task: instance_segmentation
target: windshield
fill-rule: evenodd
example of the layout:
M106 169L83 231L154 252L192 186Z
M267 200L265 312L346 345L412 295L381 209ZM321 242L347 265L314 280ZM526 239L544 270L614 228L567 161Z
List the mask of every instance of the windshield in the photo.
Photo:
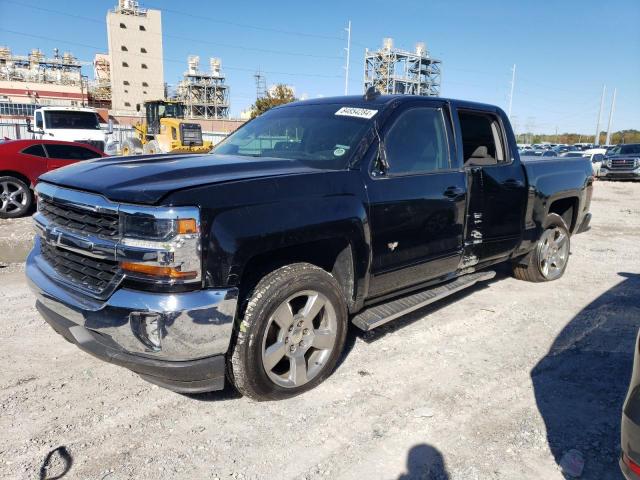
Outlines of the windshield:
M166 104L159 104L158 112L160 118L183 118L184 114L183 113L183 107L181 104L173 103Z
M619 145L615 147L608 151L608 155L619 155L636 154L640 154L640 144L628 144L626 145Z
M345 168L359 142L370 125L370 119L349 115L353 110L346 109L341 105L304 105L285 107L268 111L242 127L214 149L214 153L258 157L271 157L301 160L318 168L338 169ZM375 110L368 110L368 115L375 116Z
M44 111L46 128L53 129L100 129L100 127L97 114L92 112L62 111Z

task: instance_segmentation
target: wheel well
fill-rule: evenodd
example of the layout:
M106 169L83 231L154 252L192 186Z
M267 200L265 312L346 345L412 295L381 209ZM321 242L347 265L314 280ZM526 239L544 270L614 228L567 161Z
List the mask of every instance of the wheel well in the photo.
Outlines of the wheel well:
M577 211L578 199L574 197L555 200L550 206L549 213L553 213L557 214L562 217L568 227L570 232L573 232L575 224L575 219Z
M260 254L250 259L244 267L240 283L240 299L243 304L247 297L262 277L271 272L286 265L303 262L312 264L332 274L341 286L348 305L350 309L354 302L354 265L352 249L348 240L343 238L334 238L290 246Z
M16 178L26 183L27 187L28 186L31 190L32 186L30 179L24 175L17 172L11 171L0 171L0 177L5 176L11 176Z

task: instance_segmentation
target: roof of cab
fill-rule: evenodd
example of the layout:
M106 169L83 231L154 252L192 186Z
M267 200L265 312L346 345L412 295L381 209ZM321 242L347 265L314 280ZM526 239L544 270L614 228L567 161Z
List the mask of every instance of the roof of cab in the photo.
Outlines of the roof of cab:
M282 105L276 108L284 108L291 106L333 104L339 105L376 106L383 109L393 103L406 103L419 101L427 103L432 102L446 102L457 106L482 110L493 110L499 107L493 105L463 100L439 97L435 97L412 95L378 95L370 99L365 99L364 95L352 95L346 96L324 97L293 102L288 104Z

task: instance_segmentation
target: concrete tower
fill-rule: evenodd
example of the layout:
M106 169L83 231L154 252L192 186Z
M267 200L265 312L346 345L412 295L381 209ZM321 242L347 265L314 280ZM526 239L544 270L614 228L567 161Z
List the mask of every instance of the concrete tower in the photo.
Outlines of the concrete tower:
M146 100L164 99L165 95L164 86L161 11L140 8L138 2L133 0L120 0L114 11L107 12L107 23L112 99L112 109L115 114L130 114L136 111L136 104L141 104Z

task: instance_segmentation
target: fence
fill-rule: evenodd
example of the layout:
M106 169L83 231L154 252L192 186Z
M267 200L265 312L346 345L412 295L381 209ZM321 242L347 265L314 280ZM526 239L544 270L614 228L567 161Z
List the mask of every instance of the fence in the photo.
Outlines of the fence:
M26 120L12 120L10 121L0 121L0 139L28 139L35 138L34 134L27 131L27 127ZM108 143L114 143L113 149L118 150L120 145L126 140L134 136L134 131L133 126L113 125L113 133ZM209 140L215 145L224 139L228 134L221 132L203 132L203 140ZM108 128L107 124L100 127L106 132Z

